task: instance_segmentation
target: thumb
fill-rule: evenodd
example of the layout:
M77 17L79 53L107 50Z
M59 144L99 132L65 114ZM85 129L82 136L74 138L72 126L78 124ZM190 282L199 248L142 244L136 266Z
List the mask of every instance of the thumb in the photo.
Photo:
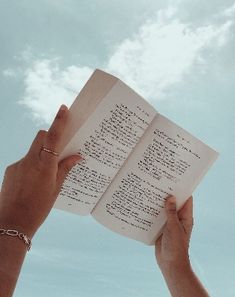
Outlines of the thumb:
M172 225L174 225L179 224L178 213L177 215L176 198L173 196L169 196L171 197L168 197L165 203L165 207L167 218L167 224Z
M59 188L61 187L65 179L69 172L72 168L74 166L80 162L82 159L83 161L83 157L79 155L73 155L64 159L59 163L58 167L57 180L57 184Z

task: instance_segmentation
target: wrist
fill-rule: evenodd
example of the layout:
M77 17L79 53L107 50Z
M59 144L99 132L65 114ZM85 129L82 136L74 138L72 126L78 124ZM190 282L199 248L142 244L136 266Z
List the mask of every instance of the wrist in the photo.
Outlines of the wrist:
M3 229L16 230L20 233L25 233L23 234L27 235L31 240L34 235L36 231L36 230L33 229L31 225L30 227L29 224L24 223L24 221L20 219L16 218L18 217L13 215L7 217L1 214L1 211L0 213L0 230L1 228Z
M178 277L183 278L181 277L188 276L192 271L191 264L189 258L189 257L184 258L184 259L176 261L166 261L163 263L158 263L161 270L164 276L168 278L171 277L169 278L177 279Z

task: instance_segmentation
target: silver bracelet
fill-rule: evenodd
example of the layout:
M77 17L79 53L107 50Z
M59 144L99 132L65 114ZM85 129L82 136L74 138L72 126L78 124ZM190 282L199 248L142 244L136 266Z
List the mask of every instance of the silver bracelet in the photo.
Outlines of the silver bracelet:
M20 239L24 241L24 242L27 246L27 250L29 251L31 247L32 244L30 238L26 235L22 233L18 232L20 231L10 229L6 230L7 229L0 229L0 235L6 235L14 237L18 237Z

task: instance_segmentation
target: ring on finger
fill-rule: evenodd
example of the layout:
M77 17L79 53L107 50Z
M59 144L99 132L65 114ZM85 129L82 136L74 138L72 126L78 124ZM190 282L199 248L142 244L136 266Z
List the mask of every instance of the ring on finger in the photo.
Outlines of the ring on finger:
M46 152L55 156L59 156L59 153L50 149L47 148L43 146L41 150Z

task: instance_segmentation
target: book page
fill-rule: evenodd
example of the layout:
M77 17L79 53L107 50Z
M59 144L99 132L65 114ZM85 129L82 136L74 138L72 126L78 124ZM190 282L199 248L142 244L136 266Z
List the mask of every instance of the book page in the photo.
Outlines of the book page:
M149 244L153 244L162 228L166 220L164 205L165 200L168 195L172 194L176 196L178 209L182 205L191 194L208 169L216 158L218 154L206 145L172 122L158 113L155 118L116 177L114 181L107 190L101 200L95 208L92 213L96 220L103 224L112 230L126 236Z
M61 147L64 149L69 142L76 133L89 117L96 109L98 105L103 99L111 89L118 80L119 79L103 71L96 69L80 92L71 106L69 110L70 110L65 129L64 130L62 142ZM60 161L65 156L64 151L59 157Z
M85 160L74 166L64 182L62 189L55 204L55 207L72 212L85 215L90 213L109 185L133 149L153 119L156 113L155 109L131 89L122 82L118 80L94 111L77 132L66 147L61 157L62 158L75 153L79 153Z

